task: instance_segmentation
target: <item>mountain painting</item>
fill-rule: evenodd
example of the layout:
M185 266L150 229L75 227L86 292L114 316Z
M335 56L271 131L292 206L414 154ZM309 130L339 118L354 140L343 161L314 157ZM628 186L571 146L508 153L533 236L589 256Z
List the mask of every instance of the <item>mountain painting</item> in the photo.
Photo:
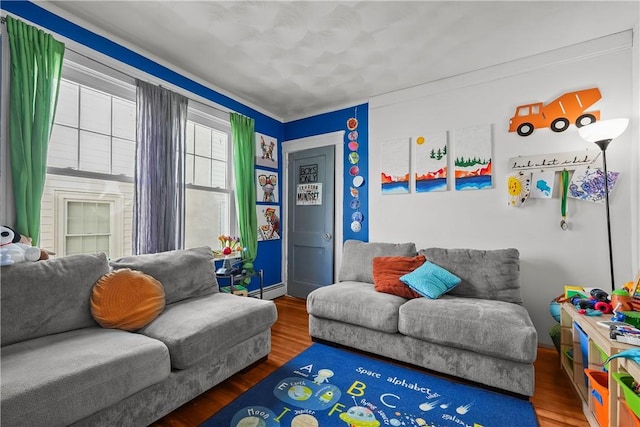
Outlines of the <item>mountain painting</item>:
M447 139L447 132L445 132L429 135L414 137L413 142L415 166L416 193L424 192L447 191L447 156L448 152Z
M382 194L405 194L410 192L409 186L410 166L410 138L389 140L382 143L381 164L381 188Z
M455 166L455 190L473 190L493 188L492 172L492 138L490 125L483 125L456 130L454 138Z

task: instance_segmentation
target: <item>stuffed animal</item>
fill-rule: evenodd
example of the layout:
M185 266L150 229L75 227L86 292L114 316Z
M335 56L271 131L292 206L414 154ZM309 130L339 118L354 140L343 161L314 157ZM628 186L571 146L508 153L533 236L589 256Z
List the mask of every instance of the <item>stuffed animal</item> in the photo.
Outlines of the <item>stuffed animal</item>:
M16 263L29 261L32 262L37 261L41 258L41 253L40 249L24 243L20 243L22 236L14 231L12 228L5 226L0 226L0 266L5 266L12 265Z

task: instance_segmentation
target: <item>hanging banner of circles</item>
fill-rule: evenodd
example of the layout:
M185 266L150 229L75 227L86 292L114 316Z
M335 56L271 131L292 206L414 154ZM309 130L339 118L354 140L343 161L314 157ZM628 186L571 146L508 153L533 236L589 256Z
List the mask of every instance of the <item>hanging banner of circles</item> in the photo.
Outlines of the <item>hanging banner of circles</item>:
M351 198L349 203L350 207L353 211L351 217L351 222L350 227L352 231L356 233L361 231L364 216L360 210L360 201L359 194L364 184L364 179L360 172L359 166L358 141L358 132L357 107L354 116L348 119L346 123L348 131L348 146L349 152L348 159L350 164L349 173L352 178L349 184Z

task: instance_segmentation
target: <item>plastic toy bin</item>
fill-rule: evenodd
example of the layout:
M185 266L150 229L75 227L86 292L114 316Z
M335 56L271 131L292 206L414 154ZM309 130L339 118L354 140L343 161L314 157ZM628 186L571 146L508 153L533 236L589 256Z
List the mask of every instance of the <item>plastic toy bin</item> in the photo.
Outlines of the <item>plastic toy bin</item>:
M623 403L620 406L618 421L618 425L621 426L636 427L640 427L640 420L630 409L627 404Z
M579 333L582 362L583 366L581 367L585 370L589 368L589 339L587 334L582 330L578 324L574 322L574 327ZM588 378L585 372L584 381L587 388L589 385Z
M640 396L633 391L631 387L634 380L632 376L626 374L614 372L612 375L616 382L620 385L623 392L626 404L630 410L634 413L636 417L640 417Z
M589 377L590 386L589 390L592 407L598 422L601 427L608 426L609 418L609 399L608 378L608 374L607 372L585 369L585 374Z

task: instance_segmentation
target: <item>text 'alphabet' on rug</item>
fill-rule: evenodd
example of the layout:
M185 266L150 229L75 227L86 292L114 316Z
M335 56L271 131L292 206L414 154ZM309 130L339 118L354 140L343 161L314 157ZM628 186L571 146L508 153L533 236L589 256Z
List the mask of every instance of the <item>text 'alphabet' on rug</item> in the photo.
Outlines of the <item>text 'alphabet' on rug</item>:
M393 426L460 427L537 427L538 423L533 407L529 401L468 385L453 382L414 370L321 344L317 342L243 394L204 423L203 427L366 427Z

